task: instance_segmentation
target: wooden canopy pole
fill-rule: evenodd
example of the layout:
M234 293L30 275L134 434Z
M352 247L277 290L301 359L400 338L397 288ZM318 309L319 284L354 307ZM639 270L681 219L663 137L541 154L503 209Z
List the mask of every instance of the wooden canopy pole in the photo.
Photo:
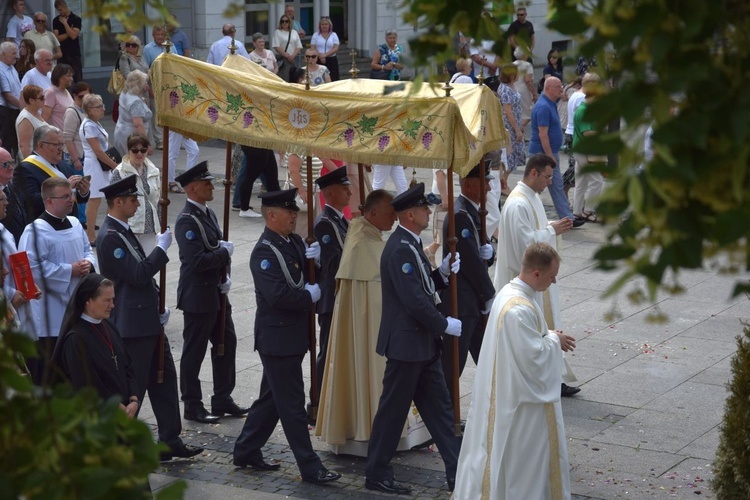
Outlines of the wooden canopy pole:
M223 240L228 241L229 235L229 221L231 190L232 183L231 176L232 142L226 141L225 169L225 178L223 182L225 187L224 194L223 221L222 236ZM227 294L220 294L219 337L217 347L217 356L224 356L225 350ZM235 54L236 48L234 36L232 38L229 48L231 56ZM228 266L223 266L222 271L222 283L226 282Z
M167 223L169 199L168 196L169 191L168 166L169 144L169 127L164 126L163 132L162 169L160 207L160 231L162 233L168 229ZM164 351L165 329L163 325L161 325L158 341L158 353L157 383L163 383L164 379ZM162 315L166 311L166 281L167 277L165 264L160 270L159 283L159 310Z
M365 201L365 185L364 180L365 172L363 163L358 162L358 179L359 201L360 199L359 208L360 214L363 214ZM351 79L356 79L358 75L359 71L356 65L356 57L359 53L353 48L349 53L352 59L351 68L349 71Z
M317 384L316 347L317 340L316 335L316 324L315 320L316 312L316 306L313 302L310 312L308 332L309 341L311 389L310 394L311 401L310 412L307 417L312 421L316 420L317 416L319 400L319 396ZM308 153L306 159L307 195L308 203L307 218L308 234L305 241L309 247L316 241L314 235L314 210L315 202L313 188L313 179L312 156ZM316 264L314 259L308 259L308 282L315 285ZM309 63L306 58L305 67L305 89L309 91L311 82L308 65Z
M459 375L459 346L458 337L453 336L451 339L453 350L453 354L452 363L453 367L452 396L454 415L454 433L457 437L462 435L461 426L460 394ZM448 220L448 233L447 241L450 254L450 262L451 266L455 260L457 241L455 233L454 195L453 172L454 165L452 161L447 172ZM449 276L449 280L451 304L451 316L458 319L457 278L456 274L451 271ZM447 98L450 94L453 89L448 78L447 66L443 68L447 79L443 89Z

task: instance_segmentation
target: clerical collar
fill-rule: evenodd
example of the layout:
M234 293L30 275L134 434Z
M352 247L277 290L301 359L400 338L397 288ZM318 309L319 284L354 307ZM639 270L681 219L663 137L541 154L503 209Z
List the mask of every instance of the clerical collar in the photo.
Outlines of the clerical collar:
M99 324L103 321L100 319L95 319L91 317L84 313L81 314L81 319L93 324Z
M478 212L480 208L480 204L476 203L467 197L463 194L460 194L461 198L462 197L472 205Z
M123 226L126 230L129 229L129 224L120 220L112 215L111 214L107 214L107 216L117 222Z
M187 200L187 201L192 204L199 208L203 211L204 214L207 214L208 208L205 204L202 204L190 199Z
M399 227L403 228L404 230L413 236L416 241L417 245L421 245L421 238L415 233L403 226L404 225L399 224Z
M335 212L340 218L343 218L344 216L343 212L342 212L338 210L334 207L326 203L326 205L325 206L329 208Z
M67 217L61 218L57 217L45 210L40 216L39 218L47 222L51 227L57 231L59 231L72 228L72 225L70 221Z

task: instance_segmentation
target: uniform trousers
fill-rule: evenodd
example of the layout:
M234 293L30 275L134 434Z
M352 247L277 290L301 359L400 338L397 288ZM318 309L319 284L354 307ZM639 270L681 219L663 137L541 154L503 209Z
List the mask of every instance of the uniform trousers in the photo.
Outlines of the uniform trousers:
M162 337L164 348L164 378L162 383L158 383L157 375L159 363L159 335L153 336L123 338L122 341L131 360L133 371L136 379L139 401L143 401L147 391L157 421L159 440L170 445L176 445L182 442L180 438L182 427L177 388L177 375L169 344L166 336Z
M462 324L462 335L458 337L459 369L459 378L464 369L469 354L470 352L475 363L478 363L479 356L484 334L484 323L481 317L460 317ZM445 334L443 340L442 366L446 384L452 400L453 376L453 362L454 344L453 340L455 337Z
M202 394L199 377L200 369L205 356L209 339L212 345L211 352L211 360L213 372L213 385L214 391L211 401L212 406L228 404L233 401L231 394L235 386L236 378L235 368L237 340L231 314L231 305L227 302L224 347L224 355L219 357L217 347L219 343L220 320L220 312L200 313L184 312L183 351L180 363L181 372L180 379L180 388L186 411L202 407Z
M281 189L278 179L278 169L274 152L269 149L265 149L246 146L242 146L242 150L246 158L246 173L240 186L240 206L243 211L249 209L253 185L262 173L266 175L266 187L269 192L278 191Z
M279 419L303 478L313 477L324 466L312 447L306 419L304 387L302 370L303 354L290 356L275 356L260 354L263 370L259 397L251 406L242 430L235 444L234 453L234 461L245 461L262 458L261 447L265 445L273 432Z
M372 426L372 430L367 453L366 478L373 481L386 481L395 478L390 463L397 447L409 409L413 400L432 437L437 444L445 465L447 478L454 480L456 475L457 463L461 440L453 434L453 414L440 360L436 357L428 361L409 362L387 359L383 382L383 390Z
M320 351L317 353L316 362L317 393L319 398L320 397L324 372L326 364L327 351L333 312L329 312L327 313L319 314L318 319L320 328L319 343ZM311 400L312 398L312 390L311 392Z

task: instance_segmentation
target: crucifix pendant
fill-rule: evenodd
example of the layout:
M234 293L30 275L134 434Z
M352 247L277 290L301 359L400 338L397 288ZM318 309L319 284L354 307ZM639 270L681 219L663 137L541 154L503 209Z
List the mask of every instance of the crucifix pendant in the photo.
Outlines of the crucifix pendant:
M120 370L119 369L117 358L117 355L113 354L112 357L115 367L116 370Z

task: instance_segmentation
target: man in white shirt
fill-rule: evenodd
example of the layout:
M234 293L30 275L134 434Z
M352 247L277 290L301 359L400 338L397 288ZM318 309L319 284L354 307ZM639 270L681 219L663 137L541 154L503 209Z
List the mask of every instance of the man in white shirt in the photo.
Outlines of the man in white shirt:
M223 37L211 45L207 59L208 63L220 66L223 62L225 58L230 52L230 48L229 48L236 33L236 28L232 23L223 24L222 31ZM249 59L249 54L241 41L234 40L236 49L235 53L243 56Z
M474 68L474 75L478 78L481 74L486 79L499 76L498 65L496 62L497 56L491 51L495 41L489 40L482 40L478 46L474 40L470 46L470 53ZM497 89L497 84L494 88Z
M14 156L18 150L18 141L15 126L15 121L19 114L20 108L21 87L18 74L14 66L17 59L18 49L14 43L6 41L0 44L0 143Z
M47 30L47 25L48 19L46 14L42 12L36 12L33 19L34 25L34 29L26 32L23 38L33 41L37 50L44 49L48 50L53 54L53 58L56 60L62 57L62 52L60 47L60 43L54 33Z
M21 81L21 89L27 85L36 85L45 90L52 85L51 80L51 72L53 65L54 58L51 52L45 49L39 49L34 54L34 58L36 66L28 71L26 73ZM21 107L26 106L21 98Z

